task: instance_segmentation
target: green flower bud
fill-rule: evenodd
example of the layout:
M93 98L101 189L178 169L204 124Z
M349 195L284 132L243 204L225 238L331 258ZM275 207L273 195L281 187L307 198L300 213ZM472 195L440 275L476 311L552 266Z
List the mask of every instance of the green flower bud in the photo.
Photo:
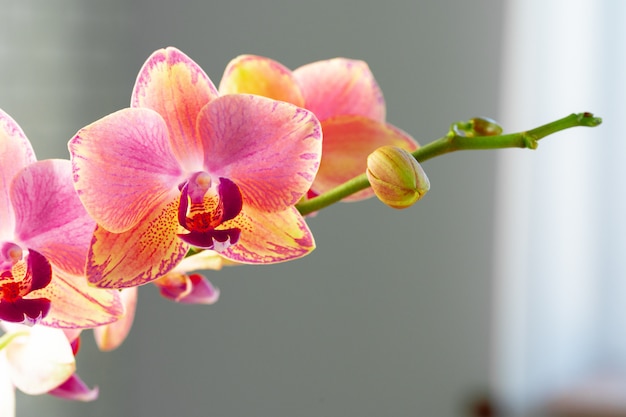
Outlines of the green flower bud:
M412 205L422 197L430 189L430 182L421 166L409 152L396 146L384 146L377 149L368 156L366 174L373 190L378 198L384 203L393 208L400 209L406 208Z

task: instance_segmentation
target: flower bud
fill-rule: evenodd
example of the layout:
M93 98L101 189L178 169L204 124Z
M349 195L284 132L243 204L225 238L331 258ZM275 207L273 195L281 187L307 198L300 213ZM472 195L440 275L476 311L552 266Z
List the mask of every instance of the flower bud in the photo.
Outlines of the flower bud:
M384 146L377 149L368 156L366 174L373 190L378 198L384 203L393 208L400 209L409 207L421 198L430 189L430 183L422 167L408 151L395 146Z

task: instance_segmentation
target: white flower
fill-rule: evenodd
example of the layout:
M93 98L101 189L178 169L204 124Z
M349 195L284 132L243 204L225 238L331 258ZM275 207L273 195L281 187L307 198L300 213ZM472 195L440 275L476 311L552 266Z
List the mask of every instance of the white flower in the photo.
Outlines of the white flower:
M30 327L13 323L1 322L0 327L6 332L0 339L0 417L13 417L15 413L15 387L28 395L37 395L44 394L60 385L73 375L76 367L74 355L70 343L62 330L39 325Z

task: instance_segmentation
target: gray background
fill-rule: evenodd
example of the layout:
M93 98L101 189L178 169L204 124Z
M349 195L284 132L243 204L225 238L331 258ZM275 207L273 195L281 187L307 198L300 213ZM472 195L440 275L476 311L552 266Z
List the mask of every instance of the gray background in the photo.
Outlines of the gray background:
M90 333L84 333L78 373L90 384L100 385L100 399L93 403L73 403L48 397L18 397L18 416L452 416L468 415L468 404L489 385L492 212L496 152L470 152L445 156L424 164L433 188L416 207L398 212L374 200L331 207L309 221L319 248L303 260L275 266L230 268L206 275L222 290L222 299L214 306L183 306L162 299L151 285L141 289L134 330L122 348L112 353L97 353ZM34 145L39 158L67 157L66 142L79 128L128 104L137 70L153 50L169 45L177 46L199 63L217 84L227 62L240 53L267 55L292 68L315 60L340 56L363 59L369 63L387 99L388 120L425 143L444 134L451 122L478 115L497 116L502 4L496 0L460 1L229 0L220 2L156 1L3 1L0 31L0 106L19 122Z

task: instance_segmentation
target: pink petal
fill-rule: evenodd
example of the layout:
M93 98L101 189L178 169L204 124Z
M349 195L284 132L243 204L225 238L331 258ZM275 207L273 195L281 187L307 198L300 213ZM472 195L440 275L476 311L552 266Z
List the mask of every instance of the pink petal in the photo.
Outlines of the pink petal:
M254 94L290 103L300 107L304 107L304 99L297 83L291 71L278 62L268 58L251 55L241 55L230 62L227 66L219 86L220 94Z
M112 323L94 328L94 335L98 348L103 351L110 351L119 347L127 337L132 327L136 310L138 287L133 287L119 291L122 302L125 308L125 315Z
M182 260L187 252L189 246L178 238L177 234L184 231L178 223L178 200L175 199L168 204L157 209L147 217L139 222L135 228L119 234L111 233L100 227L96 228L87 265L87 275L89 282L98 287L105 288L123 288L141 285L158 278L168 272Z
M16 236L24 246L37 250L57 267L69 273L78 275L83 273L92 233L96 224L88 215L77 196L73 186L71 167L70 161L60 160L46 160L32 164L18 174L13 183L11 197L16 215Z
M410 135L391 125L358 116L341 116L324 121L322 125L324 135L322 159L318 173L312 188L315 193L322 194L354 177L365 173L367 168L367 156L376 149L385 145L394 145L412 152L420 146ZM344 199L344 201L354 201L373 196L373 191L369 188Z
M61 384L71 376L75 370L75 362L71 347L63 332L60 330L38 325L33 327L28 335L16 338L5 348L6 356L9 363L11 379L16 387L26 394L36 395L45 393Z
M36 158L32 146L19 126L8 114L0 109L0 161L3 161L0 165L0 241L12 239L14 223L13 209L10 203L9 191L11 183L15 175L23 168L36 161Z
M293 73L301 88L305 99L305 107L314 112L320 121L339 115L359 115L383 122L385 118L385 105L383 95L376 81L367 64L362 61L338 58L306 64L297 69Z
M117 291L109 290L104 290L90 286L84 276L71 275L53 268L53 275L51 283L43 289L32 292L28 297L44 297L51 300L51 307L47 316L42 320L42 324L52 327L65 328L89 328L115 321L123 314L123 307Z
M290 207L280 212L268 213L244 206L242 213L234 220L226 223L224 227L231 227L235 225L243 230L238 243L219 253L224 257L237 262L248 263L277 263L302 257L312 251L315 247L314 239L304 219L294 207Z
M195 136L197 115L203 106L219 95L217 89L202 69L191 59L176 48L170 47L155 51L147 60L140 71L136 81L131 101L131 107L145 107L157 111L164 119L171 139L173 152L183 166L187 166L191 171L200 170L203 152L201 140Z
M160 290L162 296L176 302L191 304L214 304L219 298L220 292L218 288L213 286L211 282L203 276L199 274L193 274L189 275L173 271L153 282Z
M210 174L231 179L240 189L245 203L257 208L269 210L281 210L296 203L309 188L318 169L321 149L321 131L319 123L313 114L290 104L252 95L228 95L216 99L203 109L198 120L199 132L206 144L206 165Z
M137 222L169 198L172 191L177 192L176 187L180 181L181 169L170 149L166 125L159 114L149 109L124 109L103 118L80 130L69 143L74 175L75 187L84 206L97 223L111 232L123 232L135 226Z
M86 402L92 401L98 398L99 391L97 387L91 389L82 381L78 375L74 373L69 379L57 387L49 391L48 393L54 396L65 399L70 400Z

